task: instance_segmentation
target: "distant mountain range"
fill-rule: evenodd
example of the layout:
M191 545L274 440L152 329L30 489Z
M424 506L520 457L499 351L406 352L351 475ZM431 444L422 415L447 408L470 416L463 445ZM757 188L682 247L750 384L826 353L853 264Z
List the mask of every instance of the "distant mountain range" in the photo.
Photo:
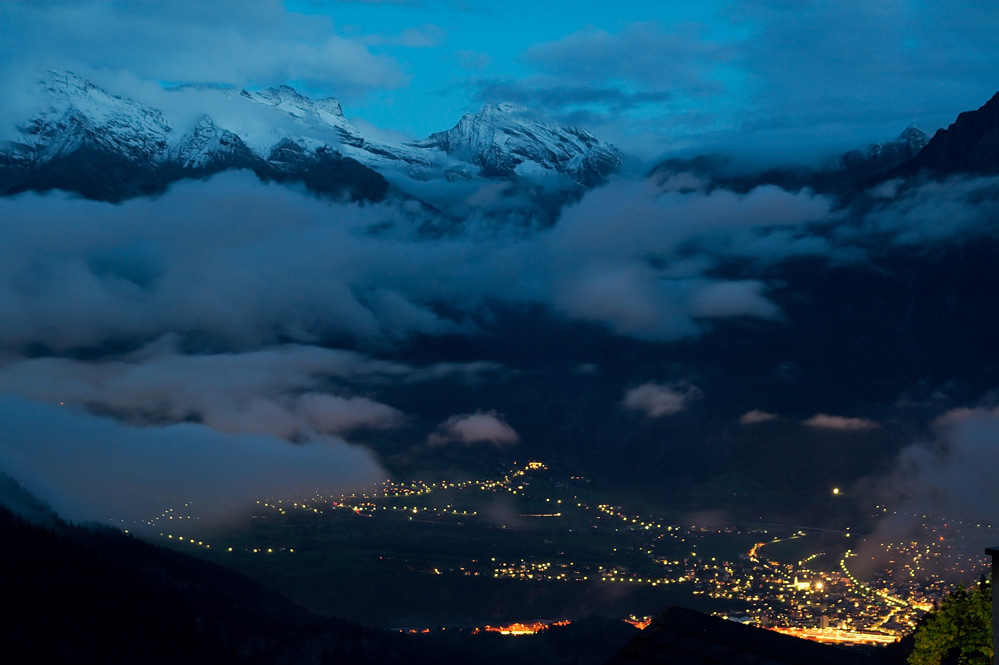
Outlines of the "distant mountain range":
M891 179L921 177L939 178L959 174L999 174L999 93L977 110L961 113L953 124L936 132L932 138L912 124L891 141L870 144L865 148L847 152L818 170L799 165L773 168L758 172L739 171L734 167L731 159L724 155L700 155L691 159L668 159L655 166L648 174L663 183L674 177L685 174L713 187L725 187L739 191L748 191L760 185L771 184L790 190L797 190L808 187L818 192L840 195L854 194ZM675 181L682 187L685 179Z
M48 71L40 81L45 108L18 125L17 135L0 139L0 194L61 189L99 200L114 201L162 192L171 182L236 169L250 170L264 180L301 183L316 193L354 200L381 201L392 192L392 179L434 180L521 179L557 174L584 188L600 185L621 168L624 156L618 149L585 130L540 120L526 108L510 104L487 105L475 114L465 114L454 127L417 141L395 144L369 138L348 121L336 98L312 100L286 85L254 92L233 87L183 86L172 90L180 97L184 94L225 117L224 121L198 108L186 108L189 126L168 119L166 113L131 99L114 95L69 71ZM938 176L956 172L999 173L999 94L980 109L962 114L950 128L938 131L932 139L912 125L894 139L847 152L819 170L794 164L753 173L737 172L726 155L704 155L689 159L669 159L655 166L648 175L663 182L678 174L689 174L712 185L746 191L762 184L837 194L853 192L890 177L909 177L923 170Z
M265 180L302 182L312 191L359 200L382 200L390 190L384 174L399 173L417 180L531 176L556 173L587 187L602 182L620 166L622 157L617 149L582 129L565 127L532 118L526 109L510 105L486 106L478 114L464 116L454 128L415 142L393 145L364 137L346 118L337 99L311 100L287 86L252 92L236 88L184 87L176 93L192 92L234 120L224 123L193 108L197 120L189 128L172 123L163 112L128 98L117 96L68 71L50 71L40 81L48 107L19 125L19 134L0 143L0 194L63 189L94 199L114 201L163 191L169 183L186 178L198 178L229 169L249 169Z
M712 187L723 187L741 191L748 191L760 185L771 184L790 190L799 190L806 187L821 193L846 194L869 185L872 181L915 158L928 143L930 137L916 126L910 126L892 140L870 144L864 148L848 151L822 168L816 169L800 165L783 166L756 172L737 169L729 158L723 155L701 155L691 159L668 159L655 166L649 175L664 184L671 178L685 174L694 177L702 184L706 183ZM681 177L677 182L682 186L684 181Z

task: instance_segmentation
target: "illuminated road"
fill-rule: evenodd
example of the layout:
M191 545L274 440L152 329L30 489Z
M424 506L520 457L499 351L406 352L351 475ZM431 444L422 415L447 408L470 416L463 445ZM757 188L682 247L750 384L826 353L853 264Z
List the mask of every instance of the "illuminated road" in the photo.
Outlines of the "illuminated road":
M802 538L806 535L800 531L791 536L783 539L776 538L770 541L757 543L749 550L748 555L750 559L755 562L759 562L759 550L764 546L773 544Z
M863 632L830 628L771 628L773 631L805 639L826 643L853 644L890 644L897 641L898 637L883 634Z

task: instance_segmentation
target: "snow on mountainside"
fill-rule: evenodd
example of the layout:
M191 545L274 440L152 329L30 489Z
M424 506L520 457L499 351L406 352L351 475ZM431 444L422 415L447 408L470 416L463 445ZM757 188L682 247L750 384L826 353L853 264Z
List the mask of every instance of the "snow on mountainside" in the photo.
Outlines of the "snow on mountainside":
M86 141L120 154L134 161L152 161L157 159L170 144L172 129L160 112L132 100L112 95L74 74L62 71L51 71L40 81L48 94L49 107L23 126L21 143L36 161L47 161L77 149Z
M582 129L565 127L529 118L527 109L511 104L487 105L476 114L465 114L452 129L433 134L424 140L411 143L414 147L438 149L449 155L478 166L483 174L504 176L551 171L567 175L583 185L591 186L599 183L620 167L622 159L619 150Z
M333 98L313 100L300 94L291 86L284 85L255 92L240 89L239 98L275 110L308 130L308 134L317 140L310 141L307 137L292 135L273 126L265 137L272 139L269 143L258 139L254 146L260 154L266 154L284 139L290 139L307 151L312 151L329 143L345 156L350 157L374 169L400 168L410 177L426 179L434 176L435 165L443 176L446 167L442 164L436 166L431 156L422 151L402 146L395 146L367 139L347 120L338 101Z
M321 193L338 193L359 177L364 182L362 199L387 188L382 173L399 174L418 180L525 176L556 172L584 185L596 185L618 168L622 160L618 151L585 131L527 119L523 110L509 105L487 107L477 114L465 116L454 128L420 141L395 146L368 138L349 122L336 98L312 100L287 85L256 91L227 87L183 86L175 91L192 121L173 124L162 112L133 100L111 94L71 72L49 71L41 80L45 108L19 126L19 134L0 142L0 194L29 190L68 189L89 197L115 200L162 191L171 181L187 177L198 177L228 169L250 169L265 179L302 181ZM211 107L212 116L202 112Z
M189 127L175 127L160 111L130 99L113 95L72 73L52 70L41 81L44 103L41 111L19 126L17 136L0 143L0 194L61 189L99 200L120 201L131 197L159 193L176 180L203 176L229 169L249 169L265 180L303 182L310 189L318 193L357 200L383 200L389 189L384 177L315 139L307 159L289 163L273 163L247 145L237 133L218 124L211 116L203 115Z
M167 160L175 163L185 169L202 169L211 167L215 163L222 163L237 166L248 164L259 158L235 133L217 126L209 116L204 115L194 128L178 142L171 146L166 154Z
M465 115L453 129L433 134L425 140L399 145L392 145L366 138L348 121L337 99L311 100L288 85L254 92L241 90L238 97L274 110L308 130L310 136L327 141L343 154L377 170L401 168L408 176L418 179L445 177L449 179L473 177L478 166L481 175L506 177L554 172L565 174L582 184L595 185L620 166L621 156L615 148L583 130L524 119L526 110L509 104L486 107L476 115ZM289 138L308 152L318 147L304 137L291 135L281 130L253 141L248 139L250 132L236 131L261 154L266 154L265 144L272 148L281 140Z
M929 140L929 136L915 125L910 125L893 140L869 145L865 150L855 150L848 152L841 156L837 163L833 165L832 170L845 171L850 171L860 177L866 177L881 173L897 166L914 157L925 147Z

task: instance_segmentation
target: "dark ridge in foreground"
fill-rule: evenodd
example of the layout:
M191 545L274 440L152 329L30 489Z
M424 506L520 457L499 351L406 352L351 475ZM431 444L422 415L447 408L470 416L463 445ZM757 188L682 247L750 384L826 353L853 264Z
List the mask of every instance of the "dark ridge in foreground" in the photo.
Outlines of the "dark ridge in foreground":
M147 543L109 528L87 529L59 522L54 528L31 525L5 508L0 508L0 536L4 544L0 561L8 575L4 591L5 604L13 610L5 620L6 652L30 654L34 662L170 663L319 663L324 662L355 663L430 662L430 654L424 645L395 634L368 629L346 621L316 617L237 573Z
M485 665L515 662L527 665L595 665L603 661L634 633L634 628L622 622L597 617L534 635L514 638L456 630L436 630L432 634L415 636L367 628L346 620L318 617L240 574L213 564L153 545L113 529L101 527L86 528L65 523L50 512L39 521L39 507L32 504L30 512L18 505L18 513L31 515L31 522L0 505L0 564L6 572L3 598L10 611L4 625L5 653L31 656L26 662L223 664L227 663L362 664L473 662Z
M768 665L884 665L881 654L871 654L810 641L747 625L679 607L672 606L653 619L652 623L620 650L606 665L650 665L662 663L673 663L687 665L717 665L761 663Z

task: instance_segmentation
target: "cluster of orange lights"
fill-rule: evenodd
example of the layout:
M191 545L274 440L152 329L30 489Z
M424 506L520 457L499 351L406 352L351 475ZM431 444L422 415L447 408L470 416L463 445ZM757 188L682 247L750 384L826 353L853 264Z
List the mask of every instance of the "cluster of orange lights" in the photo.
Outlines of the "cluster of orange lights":
M543 621L534 621L518 622L502 625L495 625L488 624L472 629L472 634L479 634L487 632L498 633L504 635L531 635L536 634L553 626L565 626L570 624L571 620ZM634 616L623 620L641 630L647 627L651 622L651 617L638 618ZM421 629L410 629L402 631L412 634L426 634L432 631L427 628Z
M640 618L632 618L624 619L625 622L634 626L640 630L643 630L650 625L652 620L651 617Z
M529 635L536 634L552 626L563 626L571 624L570 620L544 621L538 621L516 622L504 625L493 625L487 624L484 626L472 629L472 634L478 634L486 632L490 632L499 633L505 635ZM421 629L411 629L400 631L412 634L426 634L432 631L427 628Z
M567 620L559 620L561 621L547 622L537 621L524 623L517 622L506 625L498 626L486 625L481 628L477 628L473 630L473 634L477 634L481 632L496 632L505 635L524 635L535 634L552 626L562 626L567 625L571 622Z

